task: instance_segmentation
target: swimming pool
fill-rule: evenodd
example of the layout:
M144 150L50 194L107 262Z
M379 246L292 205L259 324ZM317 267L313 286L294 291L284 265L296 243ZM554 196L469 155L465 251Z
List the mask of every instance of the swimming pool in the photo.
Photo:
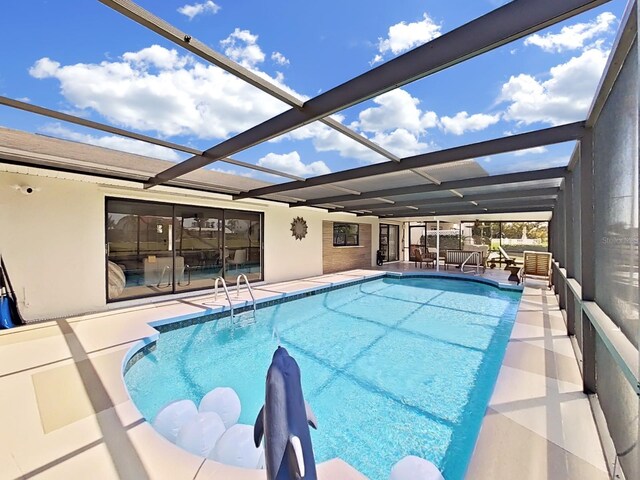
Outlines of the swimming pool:
M264 400L265 375L277 342L272 334L275 326L281 342L300 365L304 392L318 419L319 429L311 433L317 463L339 456L372 479L387 479L392 465L407 455L417 455L434 463L448 480L463 478L504 353L522 292L503 290L483 283L434 277L400 278L386 277L259 309L256 324L235 329L225 320L205 322L162 333L154 350L132 365L124 377L135 404L150 422L163 405L178 399L191 399L197 404L206 393L219 385L235 388L242 402L241 423L252 424Z

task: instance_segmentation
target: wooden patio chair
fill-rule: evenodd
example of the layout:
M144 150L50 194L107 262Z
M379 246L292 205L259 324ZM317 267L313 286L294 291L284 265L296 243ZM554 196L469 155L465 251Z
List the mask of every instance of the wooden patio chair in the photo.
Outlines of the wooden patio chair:
M521 277L523 283L529 276L540 277L545 277L548 281L548 287L551 288L551 264L552 254L549 252L544 252L524 251L524 263L522 269Z
M430 249L427 246L426 251L423 255L423 260L426 264L432 268L435 268L436 261L438 260L436 252L428 250Z
M414 249L415 266L417 267L418 263L420 263L420 268L422 268L422 263L426 263L429 267L429 265L435 269L435 263L437 260L437 254L434 252L429 252L427 247L427 252L423 254L419 249Z

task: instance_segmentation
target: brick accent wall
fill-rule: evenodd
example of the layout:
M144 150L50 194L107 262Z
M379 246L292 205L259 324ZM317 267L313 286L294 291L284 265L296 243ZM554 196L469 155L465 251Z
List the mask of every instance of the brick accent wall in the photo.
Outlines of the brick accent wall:
M334 222L328 221L323 221L323 273L331 273L360 268L370 268L372 264L371 252L372 228L371 224L359 224L359 246L347 247L333 247L333 226Z

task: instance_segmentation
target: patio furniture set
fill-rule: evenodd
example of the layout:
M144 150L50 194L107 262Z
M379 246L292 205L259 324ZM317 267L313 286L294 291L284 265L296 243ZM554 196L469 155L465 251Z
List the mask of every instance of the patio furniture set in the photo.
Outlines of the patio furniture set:
M505 264L505 270L510 271L509 281L524 282L526 278L535 277L547 279L549 288L551 287L551 252L524 251L522 263L515 259L510 257L502 247L498 247ZM428 248L423 252L416 248L413 253L415 266L423 269L423 264L435 269L436 262L441 262L446 271L451 265L462 270L466 266L476 268L477 274L481 268L484 273L486 269L487 258L483 251L477 250L447 250L438 258L437 252L430 252Z

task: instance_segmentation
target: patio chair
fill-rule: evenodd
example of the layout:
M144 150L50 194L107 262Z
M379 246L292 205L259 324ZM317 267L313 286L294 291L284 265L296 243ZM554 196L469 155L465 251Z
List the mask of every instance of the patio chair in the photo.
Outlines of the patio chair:
M434 266L436 259L436 254L427 251L424 255L421 253L420 249L415 249L414 252L415 264L416 268L420 263L420 268L422 268L422 263L430 264Z
M435 268L435 264L438 259L437 256L437 252L431 251L430 252L429 247L426 247L426 251L423 255L423 261L429 265L433 268Z
M238 249L234 251L234 256L227 259L228 265L234 265L236 271L239 266L243 266L247 261L247 249Z
M551 262L552 254L549 252L544 252L524 251L524 264L522 268L521 278L523 283L530 276L547 278L548 282L548 287L551 288Z

